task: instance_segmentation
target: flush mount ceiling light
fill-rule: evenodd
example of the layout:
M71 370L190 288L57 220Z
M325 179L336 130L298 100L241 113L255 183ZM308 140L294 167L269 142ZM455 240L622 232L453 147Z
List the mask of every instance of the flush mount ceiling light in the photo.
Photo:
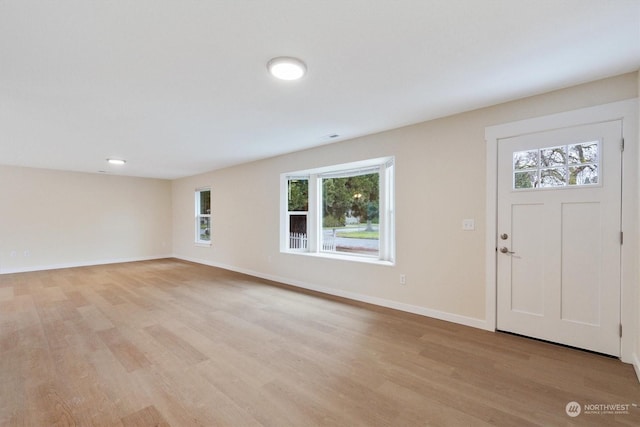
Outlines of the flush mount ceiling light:
M284 80L296 80L302 78L305 74L307 69L305 63L298 59L291 57L278 57L270 60L267 64L267 69L269 70L270 74L279 79Z
M127 162L126 161L122 159L108 158L107 161L109 164L116 165L123 165Z

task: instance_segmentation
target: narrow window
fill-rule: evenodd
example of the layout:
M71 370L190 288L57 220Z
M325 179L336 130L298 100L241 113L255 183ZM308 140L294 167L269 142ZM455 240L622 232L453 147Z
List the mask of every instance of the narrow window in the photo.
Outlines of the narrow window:
M287 190L288 206L287 211L288 235L288 248L292 250L304 251L308 251L308 238L307 229L308 217L309 195L309 182L308 177L289 177L287 181Z
M195 242L198 244L211 244L211 191L209 187L195 190Z

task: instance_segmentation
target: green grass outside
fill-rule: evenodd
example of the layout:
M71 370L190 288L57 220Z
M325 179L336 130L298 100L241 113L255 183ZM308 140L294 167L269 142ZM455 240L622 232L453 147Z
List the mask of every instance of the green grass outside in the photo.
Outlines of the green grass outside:
M338 231L336 234L337 237L348 238L371 239L375 239L375 240L379 239L379 231L360 231L350 232Z

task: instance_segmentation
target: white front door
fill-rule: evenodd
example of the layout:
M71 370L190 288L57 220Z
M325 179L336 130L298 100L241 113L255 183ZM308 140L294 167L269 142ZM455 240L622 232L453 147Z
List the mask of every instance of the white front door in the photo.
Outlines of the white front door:
M497 323L498 329L612 355L620 356L621 216L621 152L622 128L621 121L609 121L500 139L498 143L498 152Z

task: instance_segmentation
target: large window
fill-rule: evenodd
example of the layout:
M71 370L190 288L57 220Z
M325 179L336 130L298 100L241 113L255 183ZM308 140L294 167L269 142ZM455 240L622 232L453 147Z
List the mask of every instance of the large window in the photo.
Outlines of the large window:
M394 225L393 158L384 158L305 171L300 171L283 175L283 204L281 250L289 252L302 252L330 256L351 257L364 260L394 261Z
M210 188L202 188L195 191L195 242L198 244L211 244L211 192Z

